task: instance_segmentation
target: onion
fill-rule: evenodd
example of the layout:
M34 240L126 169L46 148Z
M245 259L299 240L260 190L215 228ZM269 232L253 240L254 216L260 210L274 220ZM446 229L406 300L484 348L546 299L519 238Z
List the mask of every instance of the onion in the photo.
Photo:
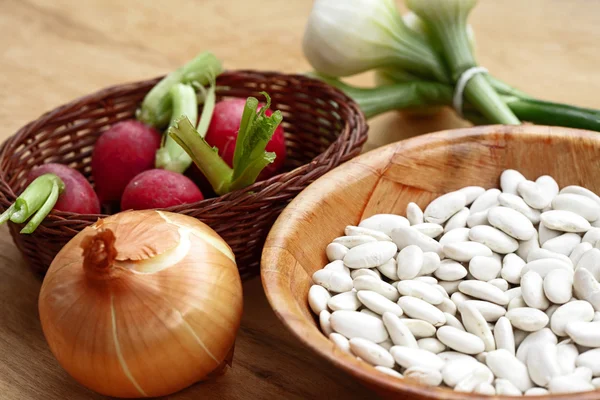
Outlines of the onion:
M39 313L44 334L52 352L64 369L83 385L101 394L118 397L151 397L171 394L222 370L232 350L241 318L243 303L241 282L232 251L222 238L206 225L191 217L162 211L146 210L123 212L98 221L77 234L58 254L53 261L43 282L39 299Z

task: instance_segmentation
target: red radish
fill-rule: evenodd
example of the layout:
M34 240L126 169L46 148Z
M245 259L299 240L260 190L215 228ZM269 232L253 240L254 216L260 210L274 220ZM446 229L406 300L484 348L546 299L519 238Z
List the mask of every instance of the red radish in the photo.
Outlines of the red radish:
M246 99L236 98L234 99L229 99L218 102L215 106L213 114L205 139L210 145L218 148L220 157L231 167L233 167L232 162L240 123L246 102ZM276 154L275 161L264 169L261 174L259 179L264 179L276 175L285 161L286 151L284 132L283 128L280 124L275 130L273 136L266 146L265 150ZM271 116L273 111L267 110L265 116ZM258 110L265 104L260 103Z
M182 204L197 202L204 199L203 195L195 184L190 179L183 175L175 172L159 169L153 169L141 173L132 179L126 187L121 198L121 210L125 210L132 209L136 210L160 208L164 208Z
M49 173L54 174L62 180L65 186L53 208L57 210L83 214L100 214L100 209L99 200L91 185L80 172L63 164L49 163L33 168L28 175L27 185L29 185L33 180L42 175Z
M154 168L155 154L161 143L161 134L156 130L136 120L127 120L114 125L100 136L94 148L92 156L92 171L97 193L101 203L105 204L119 201L126 186L135 176L144 171Z

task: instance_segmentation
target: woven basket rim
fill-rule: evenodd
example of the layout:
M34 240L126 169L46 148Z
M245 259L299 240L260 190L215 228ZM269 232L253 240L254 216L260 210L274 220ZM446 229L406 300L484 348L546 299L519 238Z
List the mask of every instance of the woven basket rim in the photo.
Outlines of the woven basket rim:
M231 74L251 76L255 74L263 76L267 75L285 80L297 80L309 82L314 86L319 87L320 92L315 92L314 97L330 92L342 101L345 105L351 109L354 124L350 124L349 120L343 120L342 132L323 152L314 157L311 161L289 171L281 173L264 180L256 182L248 187L231 192L221 196L209 198L194 203L190 203L159 209L174 212L181 212L187 209L209 206L216 203L230 202L234 205L248 200L248 195L252 196L274 187L277 182L285 181L309 171L309 166L314 163L319 164L326 162L329 150L335 149L336 145L345 140L347 135L351 135L353 131L358 131L359 135L364 136L363 143L366 139L368 128L364 114L356 102L340 90L322 81L312 77L300 74L250 69L241 69L239 70L226 70L220 76ZM35 128L44 126L46 122L51 120L54 115L59 114L62 110L75 108L110 97L114 93L128 88L132 89L155 84L166 75L162 75L153 78L107 86L88 94L76 98L45 112L20 128L0 145L0 159L4 157L6 152L12 147L18 147L22 141ZM47 215L46 220L67 220L71 221L79 219L87 220L107 217L110 214L84 214L54 210ZM0 170L0 189L11 203L15 201L17 197L13 189L6 180L4 171ZM353 126L353 130L348 130L348 126ZM4 208L1 203L0 208Z

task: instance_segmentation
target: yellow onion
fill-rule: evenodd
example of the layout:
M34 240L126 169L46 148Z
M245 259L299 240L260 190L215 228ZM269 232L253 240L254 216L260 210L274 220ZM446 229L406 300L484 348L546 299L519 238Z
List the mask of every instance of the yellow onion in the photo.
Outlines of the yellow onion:
M63 368L81 384L101 394L119 397L150 397L170 394L222 371L231 353L240 323L243 305L241 282L231 249L211 228L191 217L162 211L147 210L123 212L98 221L77 234L56 256L43 282L39 299L39 310L42 327L51 350Z

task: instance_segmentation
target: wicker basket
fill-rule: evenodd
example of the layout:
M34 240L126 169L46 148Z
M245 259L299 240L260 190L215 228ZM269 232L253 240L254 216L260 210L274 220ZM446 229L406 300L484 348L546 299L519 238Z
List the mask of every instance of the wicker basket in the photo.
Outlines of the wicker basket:
M168 210L192 216L206 223L221 235L234 250L242 279L258 275L262 246L269 230L276 218L289 201L309 184L333 168L357 155L367 137L367 126L363 115L355 103L338 90L320 81L300 75L287 75L273 72L232 71L222 74L217 81L219 98L254 96L261 99L260 91L267 91L272 98L272 109L282 110L287 148L286 172L241 190L195 203L168 208ZM57 108L25 126L0 147L0 208L3 212L24 188L25 177L33 166L50 162L57 162L69 165L81 171L87 178L91 177L90 157L93 145L104 130L119 121L131 118L145 95L161 78L107 88ZM20 227L10 222L10 230L16 244L36 272L44 274L56 254L76 233L105 215L89 215L52 211L32 236L19 234Z

